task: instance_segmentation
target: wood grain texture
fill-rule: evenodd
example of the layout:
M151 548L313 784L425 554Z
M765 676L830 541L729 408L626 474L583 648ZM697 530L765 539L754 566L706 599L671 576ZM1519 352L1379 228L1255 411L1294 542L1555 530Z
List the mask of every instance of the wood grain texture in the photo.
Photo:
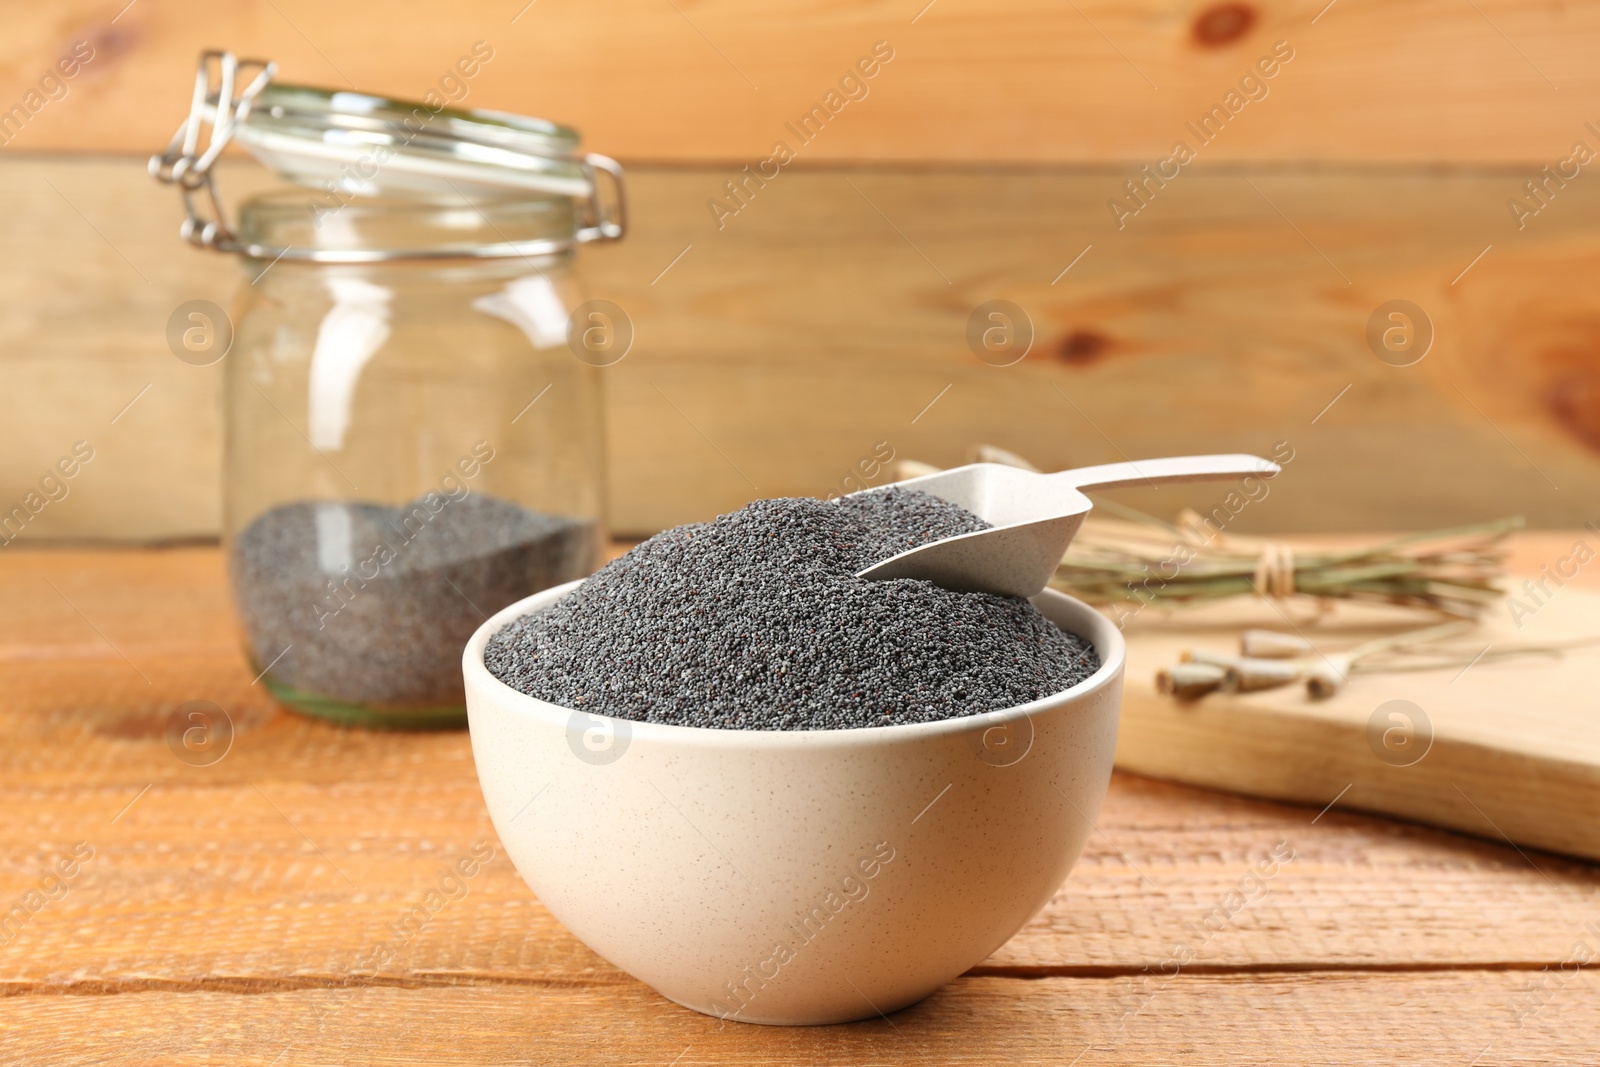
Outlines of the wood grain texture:
M693 1067L715 1064L871 1067L906 1064L1131 1065L1171 1064L1283 1066L1402 1062L1435 1067L1582 1063L1591 1055L1597 1028L1592 1005L1600 980L1588 969L1555 980L1537 1012L1526 973L1334 974L1171 978L1146 987L1141 978L1085 979L1046 977L1031 982L971 975L888 1019L828 1027L786 1028L724 1023L680 1009L642 987L546 986L507 983L214 992L129 992L115 996L26 996L0 1000L0 1051L16 1062L60 1064L217 1065L336 1067L403 1064L616 1064Z
M1287 440L1297 455L1268 500L1240 515L1238 530L1417 529L1520 512L1536 525L1581 526L1600 484L1600 299L1584 281L1600 270L1600 191L1575 182L1520 233L1504 208L1520 179L1513 173L1199 169L1169 186L1119 232L1104 209L1123 177L1112 169L1011 172L812 170L784 174L719 232L703 210L721 172L643 168L632 176L635 229L621 245L585 250L581 267L591 293L622 305L636 323L636 348L609 372L613 528L639 534L733 509L755 496L836 492L880 440L902 455L950 466L979 441L1007 446L1050 468L1178 452L1265 451ZM212 535L218 527L218 367L193 368L172 357L163 338L168 315L189 298L226 304L243 279L237 264L180 245L176 198L130 160L13 159L0 166L0 192L13 207L0 264L0 500L9 508L76 439L95 444L96 460L29 528L30 536L150 538ZM1033 349L1015 366L988 366L968 349L964 331L976 305L997 298L1020 304L1037 328ZM1367 320L1389 299L1412 299L1432 318L1435 340L1425 359L1409 368L1382 363L1367 346ZM1124 492L1121 500L1162 514L1216 501L1203 489ZM244 164L224 173L225 191L235 198L270 181Z
M383 733L339 729L283 712L268 701L234 647L219 554L213 547L153 551L17 550L0 557L0 834L0 916L25 908L0 934L0 1060L22 1063L252 1064L481 1063L1070 1063L1383 1063L1399 1040L1409 1063L1570 1063L1599 1038L1593 973L1569 961L1600 946L1600 867L1354 813L1239 798L1118 773L1082 860L1050 906L992 958L924 1003L884 1021L799 1031L719 1023L670 1005L580 945L543 909L500 853L477 787L465 733ZM167 732L186 700L213 701L234 724L233 747L209 767L176 759ZM471 877L449 877L478 840L496 851ZM93 851L62 884L45 881L54 864L84 845ZM1275 846L1294 850L1273 875L1251 882L1249 870ZM363 966L383 942L398 948L382 970Z
M895 56L869 83L870 95L844 107L801 154L812 161L1066 162L1165 158L1185 127L1218 103L1277 41L1287 42L1295 56L1202 153L1215 160L1484 161L1554 162L1580 137L1600 80L1588 57L1600 20L1595 4L1531 5L1501 0L1462 5L1439 0L1345 0L1326 12L1322 3L1101 0L1073 5L1027 0L979 5L918 0L841 5L799 0L755 7L724 0L683 3L465 3L441 10L415 0L347 8L298 0L253 0L229 5L75 0L10 13L0 65L0 101L19 101L77 40L89 42L96 54L60 99L34 114L11 145L31 150L152 151L164 144L187 109L190 73L200 49L224 47L281 61L283 79L416 98L428 92L479 39L495 48L495 58L467 84L466 104L547 116L580 127L596 149L631 160L754 162L767 157L786 126L822 98L881 39Z

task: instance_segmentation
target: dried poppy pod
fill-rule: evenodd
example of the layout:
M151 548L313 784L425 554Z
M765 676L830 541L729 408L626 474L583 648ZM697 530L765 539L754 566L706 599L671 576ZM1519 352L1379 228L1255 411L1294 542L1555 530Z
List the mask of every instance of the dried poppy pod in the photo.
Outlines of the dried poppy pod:
M1234 666L1240 662L1240 657L1232 654L1211 652L1207 650L1195 650L1185 649L1180 654L1180 661L1186 663L1206 664L1219 667L1225 670Z
M1195 699L1219 688L1225 682L1226 672L1224 668L1210 664L1192 663L1181 663L1158 671L1155 679L1158 692L1181 699Z
M1333 656L1311 666L1306 675L1306 686L1308 694L1313 700L1322 700L1331 698L1341 689L1348 680L1352 665L1351 660L1345 656Z
M1224 686L1228 691L1245 692L1276 688L1291 684L1305 676L1308 668L1304 665L1278 660L1245 657L1237 659L1226 671Z
M1262 629L1247 629L1240 636L1240 651L1243 656L1264 659L1287 659L1315 655L1315 649L1311 643L1300 636Z

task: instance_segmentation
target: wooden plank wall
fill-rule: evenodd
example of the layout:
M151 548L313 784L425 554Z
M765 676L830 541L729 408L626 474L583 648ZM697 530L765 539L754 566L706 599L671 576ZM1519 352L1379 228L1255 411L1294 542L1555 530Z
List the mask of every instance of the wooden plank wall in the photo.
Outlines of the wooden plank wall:
M64 0L46 5L13 5L0 49L0 100L15 100L81 38L96 50L65 99L44 109L17 145L32 150L148 151L166 139L187 107L194 56L207 46L278 59L285 79L417 98L440 81L478 39L496 54L467 85L466 103L556 117L583 129L597 149L634 161L721 162L756 158L880 40L895 56L803 156L808 162L1059 162L1147 160L1214 104L1281 39L1295 55L1204 155L1215 160L1460 162L1553 161L1596 113L1600 74L1591 57L1600 11L1595 3L1530 4L1512 0L1089 0L878 0L847 4L784 0L756 5L731 0L465 0L445 8L420 0L337 6L309 0Z
M1582 178L1544 179L1582 141L1600 151L1600 75L1585 56L1600 27L1600 4L1385 4L971 3L828 5L802 0L756 9L727 3L457 4L446 19L419 3L346 10L296 3L134 3L70 3L16 12L0 50L0 110L83 39L94 57L0 147L0 195L10 207L0 260L0 500L9 508L78 439L95 443L97 458L29 528L28 537L145 539L212 535L217 528L218 369L182 365L164 347L166 316L185 299L230 300L238 266L180 245L176 196L147 178L139 154L161 144L185 108L187 71L203 43L281 58L286 78L419 96L477 39L492 42L496 57L462 84L466 103L557 116L630 166L635 228L624 244L584 251L588 289L628 310L639 338L627 359L610 369L614 528L636 534L729 509L756 495L829 492L884 440L901 456L953 464L986 440L1055 466L1169 452L1294 447L1297 458L1267 504L1241 517L1241 530L1417 528L1519 511L1539 526L1588 522L1600 475L1600 301L1587 281L1600 265L1600 198ZM895 53L777 178L720 225L707 204L882 39ZM964 338L975 306L998 298L1023 306L1037 329L1028 357L1008 368L982 363ZM1408 368L1380 362L1366 340L1372 313L1397 298L1422 306L1435 331L1428 357ZM1209 143L1185 133L1281 40L1295 52ZM1124 186L1187 137L1197 158L1134 201ZM271 185L271 177L241 160L222 179L236 195ZM1129 492L1128 502L1165 512L1208 496ZM1518 220L1507 205L1516 196L1539 210Z

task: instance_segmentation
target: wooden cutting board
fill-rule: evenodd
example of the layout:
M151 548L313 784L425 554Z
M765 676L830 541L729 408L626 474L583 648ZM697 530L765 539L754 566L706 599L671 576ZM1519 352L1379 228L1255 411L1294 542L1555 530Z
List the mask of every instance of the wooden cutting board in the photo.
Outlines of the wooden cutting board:
M1312 605L1236 601L1199 608L1144 612L1128 624L1129 658L1117 765L1138 773L1259 796L1394 815L1501 841L1600 860L1600 646L1564 653L1561 657L1523 657L1420 673L1355 675L1334 699L1313 702L1300 685L1250 694L1215 693L1187 704L1156 693L1153 675L1187 648L1237 653L1238 631L1249 626L1291 631L1286 615L1325 653L1425 623L1427 617L1391 609L1342 605L1320 619ZM1600 593L1599 558L1550 596L1518 625L1507 604L1487 613L1478 630L1452 644L1473 655L1482 649L1600 637ZM1522 535L1513 565L1512 589L1567 555L1577 535Z

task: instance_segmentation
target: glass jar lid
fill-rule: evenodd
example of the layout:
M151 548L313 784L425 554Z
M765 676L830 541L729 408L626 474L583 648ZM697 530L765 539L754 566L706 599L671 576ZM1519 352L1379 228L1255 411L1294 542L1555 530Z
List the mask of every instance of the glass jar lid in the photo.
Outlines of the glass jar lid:
M608 157L580 152L578 132L545 120L492 111L439 108L364 94L273 83L274 63L238 59L227 52L205 52L200 58L190 113L165 150L150 159L150 171L158 180L179 186L188 214L179 232L194 245L264 258L286 258L328 262L364 262L416 258L478 258L543 254L580 242L620 239L626 227L622 168ZM298 246L272 247L242 241L226 218L211 170L228 142L235 141L285 179L339 197L415 198L469 203L531 197L571 197L575 202L577 223L569 240L541 240L534 249L521 240L443 249L358 249ZM211 131L202 149L201 136L206 126Z
M439 109L363 94L270 83L258 94L248 115L238 125L232 138L284 177L299 184L322 187L329 180L360 195L435 194L442 189L468 195L524 190L580 197L591 195L593 182L578 151L578 132L540 119L480 110Z

